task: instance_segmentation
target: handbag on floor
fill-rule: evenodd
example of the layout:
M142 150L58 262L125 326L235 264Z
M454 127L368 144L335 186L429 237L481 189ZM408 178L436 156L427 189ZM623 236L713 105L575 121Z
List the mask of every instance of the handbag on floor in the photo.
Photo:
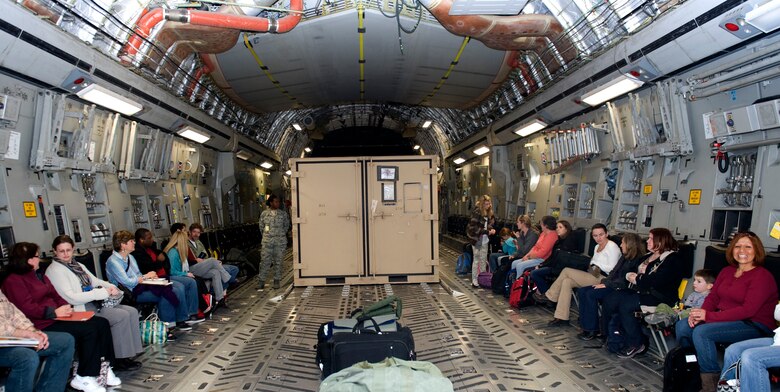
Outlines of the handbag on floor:
M741 361L738 361L730 366L725 373L729 373L733 369L735 373L735 378L727 380L720 380L717 385L716 392L740 392L740 384L739 380L740 376L740 367Z
M164 344L167 340L167 328L164 322L160 320L158 314L153 312L144 320L140 322L141 337L143 345L158 344Z

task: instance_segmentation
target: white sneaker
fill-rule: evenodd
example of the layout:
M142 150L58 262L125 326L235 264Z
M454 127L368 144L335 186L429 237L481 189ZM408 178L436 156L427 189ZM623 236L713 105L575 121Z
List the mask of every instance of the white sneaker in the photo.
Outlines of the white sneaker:
M109 387L117 387L121 385L122 381L117 377L113 371L113 369L109 367L108 372L106 378L106 386Z
M83 377L76 374L70 382L70 386L75 389L80 391L89 392L106 392L106 389L99 384L96 377Z

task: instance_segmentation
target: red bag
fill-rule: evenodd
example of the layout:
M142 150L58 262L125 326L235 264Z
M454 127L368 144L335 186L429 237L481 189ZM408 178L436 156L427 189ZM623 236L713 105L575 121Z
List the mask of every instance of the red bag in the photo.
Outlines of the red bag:
M533 303L533 297L531 294L536 288L534 283L530 279L530 271L527 270L513 282L510 293L509 302L510 306L514 308L520 308L523 306L527 306Z

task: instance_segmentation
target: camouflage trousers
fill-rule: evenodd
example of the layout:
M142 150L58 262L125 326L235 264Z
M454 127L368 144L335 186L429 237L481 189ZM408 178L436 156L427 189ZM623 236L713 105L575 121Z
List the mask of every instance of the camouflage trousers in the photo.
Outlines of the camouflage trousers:
M281 280L283 256L287 245L287 238L283 236L276 236L274 237L264 237L262 241L261 259L262 263L259 274L259 280L264 283L272 263L274 266L274 280Z

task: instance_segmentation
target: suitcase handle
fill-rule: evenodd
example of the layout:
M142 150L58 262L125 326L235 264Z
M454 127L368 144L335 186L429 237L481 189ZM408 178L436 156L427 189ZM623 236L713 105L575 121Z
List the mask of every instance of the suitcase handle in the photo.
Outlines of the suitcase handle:
M377 322L371 317L366 317L362 318L357 318L357 322L353 328L352 332L358 334L362 333L375 334L381 334L381 330ZM363 327L364 322L370 320L374 326L375 330L368 329Z

